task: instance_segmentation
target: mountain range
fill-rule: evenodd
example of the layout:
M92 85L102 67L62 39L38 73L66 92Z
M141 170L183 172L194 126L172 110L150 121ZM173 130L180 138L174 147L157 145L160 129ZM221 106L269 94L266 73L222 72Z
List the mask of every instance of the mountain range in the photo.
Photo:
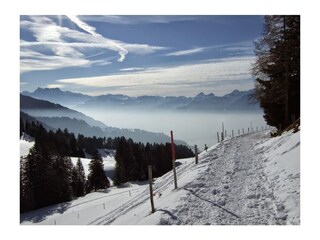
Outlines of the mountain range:
M136 142L148 143L163 143L170 142L170 137L162 133L155 133L137 129L121 129L105 125L105 124L90 117L82 113L55 103L44 100L37 99L20 94L20 116L22 121L37 122L41 123L47 130L56 130L59 128L63 131L66 127L69 132L73 132L75 134L82 134L90 137L94 136L99 137L119 137L123 136L132 139ZM177 144L187 145L187 143L180 140L176 140Z
M20 95L20 109L22 118L27 119L33 118L42 123L48 130L55 129L67 129L75 134L82 134L86 136L107 137L114 137L123 136L127 138L131 138L135 141L145 143L149 142L164 143L170 141L170 137L162 133L155 133L137 129L121 129L109 126L93 118L82 113L89 109L91 111L110 111L114 110L133 111L170 111L193 112L199 111L206 112L210 112L221 111L225 112L232 111L261 111L260 107L256 104L250 104L249 97L255 90L241 91L235 90L227 95L221 96L217 96L212 93L208 94L200 93L193 97L177 96L169 96L165 97L159 96L146 96L132 97L120 94L114 95L110 94L97 96L91 96L79 93L75 93L68 91L63 91L58 88L39 88L32 92L23 91ZM178 141L177 143L187 145L182 141Z
M68 91L63 91L58 88L39 88L32 92L24 91L22 93L23 95L32 97L38 99L46 100L51 102L54 103L60 104L64 106L71 107L82 104L87 101L93 98L89 95L85 95L80 93L75 93Z
M100 110L143 110L148 111L153 110L157 111L161 110L186 111L202 111L206 112L223 111L261 111L259 105L250 103L249 98L254 92L254 89L243 91L235 90L232 92L223 96L217 96L212 93L208 94L200 93L194 97L177 96L168 96L164 97L160 96L147 96L131 97L126 95L118 94L117 95L109 94L97 96L90 96L79 93L75 93L68 91L63 91L58 88L38 88L33 92L24 91L21 95L29 96L35 98L49 101L53 103L59 104L79 110L91 109Z
M54 103L44 100L36 99L32 97L27 96L20 94L20 110L32 116L37 117L60 117L64 116L65 117L74 118L86 121L90 126L95 126L103 128L107 127L105 124L90 117L80 112L70 109L59 104Z

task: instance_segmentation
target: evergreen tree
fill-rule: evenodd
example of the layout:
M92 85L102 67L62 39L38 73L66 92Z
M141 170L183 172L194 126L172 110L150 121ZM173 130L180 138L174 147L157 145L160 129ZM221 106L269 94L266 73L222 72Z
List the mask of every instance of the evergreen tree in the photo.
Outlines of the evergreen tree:
M283 15L279 16L266 16L265 20L263 36L255 44L255 51L257 58L252 70L253 75L256 77L256 92L254 98L260 102L260 106L264 109L264 118L269 125L279 128L284 128L300 117L300 16L288 16Z
M103 161L101 157L98 153L97 151L96 151L91 160L89 164L88 186L88 190L91 191L93 190L96 191L99 189L104 189L110 187L110 183L104 171Z
M75 167L72 168L72 184L71 184L73 191L74 196L79 197L84 195L85 193L85 187L86 179L84 169L81 161L79 157L78 159Z
M54 186L51 184L54 178L54 174L52 160L50 155L46 152L42 150L40 146L36 142L34 146L30 150L25 162L25 181L30 183L30 189L33 194L33 198L35 203L35 207L40 208L52 204L56 203L55 198L53 191Z
M125 156L126 158L126 140L123 136L119 141L118 146L116 152L115 160L116 160L115 172L114 179L114 184L118 186L120 184L128 181L127 178L128 180L126 173Z
M35 146L31 148L29 153L25 160L21 166L21 174L20 179L21 191L21 198L24 200L20 203L25 203L25 199L31 199L33 203L32 206L22 207L25 209L32 210L29 208L39 208L58 203L68 201L72 199L71 182L71 174L72 164L70 158L61 156L52 152L48 152L46 148L42 148L38 142L35 142Z
M35 208L35 204L34 200L33 193L31 186L31 183L27 176L26 171L26 163L25 165L26 160L25 159L21 157L20 160L20 213L22 213L28 211L29 211Z
M72 191L71 187L72 175L72 163L70 157L66 157L58 155L54 155L52 156L53 174L53 179L51 180L52 192L53 192L55 197L54 198L56 203L58 203L68 201L72 199Z
M144 145L140 142L137 144L136 142L132 147L134 156L136 160L137 176L136 180L142 181L147 179L147 167L145 155L145 149Z
M134 181L138 179L138 165L133 152L132 147L134 143L133 143L132 139L128 139L128 140L125 145L125 158L126 174L128 181Z
M34 137L35 136L30 134L30 130L31 126L28 120L26 120L25 123L24 129L27 134Z

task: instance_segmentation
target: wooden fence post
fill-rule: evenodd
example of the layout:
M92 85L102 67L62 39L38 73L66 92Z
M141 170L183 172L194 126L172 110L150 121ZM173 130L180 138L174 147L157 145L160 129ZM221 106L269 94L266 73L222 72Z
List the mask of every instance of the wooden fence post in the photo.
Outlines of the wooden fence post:
M240 136L240 129L238 129L238 136Z
M174 142L173 135L173 131L171 131L171 137L172 153L172 161L173 167L174 181L175 189L177 189L177 178L176 174L175 161L175 155Z
M198 164L198 149L196 144L195 147L195 164Z
M225 130L224 138L225 137L226 139L227 135L227 130Z
M242 128L242 132L244 135L244 128Z
M222 131L224 134L224 123L222 121Z
M224 139L224 134L225 133L221 132L221 141L225 140Z
M151 205L152 213L154 213L155 212L153 199L153 195L152 182L152 166L150 165L148 165L148 173L149 181L150 197Z
M218 144L220 142L219 139L219 133L217 131L217 138Z

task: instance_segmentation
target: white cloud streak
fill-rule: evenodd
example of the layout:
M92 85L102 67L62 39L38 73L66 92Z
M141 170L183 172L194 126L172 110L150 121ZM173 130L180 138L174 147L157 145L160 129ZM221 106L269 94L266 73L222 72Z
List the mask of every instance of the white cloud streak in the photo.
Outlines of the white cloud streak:
M226 52L230 54L247 55L253 55L254 51L254 46L253 42L249 41L244 42L234 43L215 45L207 47L201 47L183 50L176 51L165 54L164 56L183 56L196 54L204 52L212 52L217 51Z
M66 15L68 18L80 28L85 31L91 34L92 35L99 35L96 33L96 29L93 27L80 20L77 16L71 15Z
M167 56L181 56L190 55L202 52L206 50L208 48L192 48L194 49L189 49L185 50L177 51L166 54L164 55Z
M141 95L141 93L158 94L165 95L169 93L175 93L176 96L180 92L190 92L190 88L195 93L210 88L217 93L217 89L228 92L237 88L241 90L253 87L253 82L249 71L253 57L246 58L230 58L208 61L195 64L183 65L174 67L146 69L141 71L115 75L104 76L83 78L65 79L61 79L56 82L67 84L73 84L86 87L101 88L118 89L119 93L125 93L133 95Z
M131 71L129 72L134 71L140 71L145 70L145 68L137 67L134 67L130 68L124 68L119 70L122 72L128 72Z
M94 36L100 38L104 38L103 36L97 33L96 34L95 28L91 26L80 20L77 16L67 15L68 18L80 28L85 31ZM117 60L120 62L122 62L125 58L126 54L128 54L128 51L115 41L108 40L106 39L108 43L109 44L113 45L117 50L118 48L118 52L120 56L121 57Z

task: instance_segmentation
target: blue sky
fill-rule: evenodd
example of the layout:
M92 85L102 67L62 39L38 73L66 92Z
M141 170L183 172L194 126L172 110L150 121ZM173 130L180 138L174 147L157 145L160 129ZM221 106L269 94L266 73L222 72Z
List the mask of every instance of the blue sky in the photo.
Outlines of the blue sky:
M254 82L250 72L251 65L254 61L254 48L253 41L258 39L263 29L263 16L198 16L194 15L180 16L136 16L109 16L44 16L20 16L20 90L32 91L39 87L58 87L65 90L93 95L108 94L124 94L132 96L149 95L177 95L194 96L200 92L223 95L235 89L244 90L253 88Z

